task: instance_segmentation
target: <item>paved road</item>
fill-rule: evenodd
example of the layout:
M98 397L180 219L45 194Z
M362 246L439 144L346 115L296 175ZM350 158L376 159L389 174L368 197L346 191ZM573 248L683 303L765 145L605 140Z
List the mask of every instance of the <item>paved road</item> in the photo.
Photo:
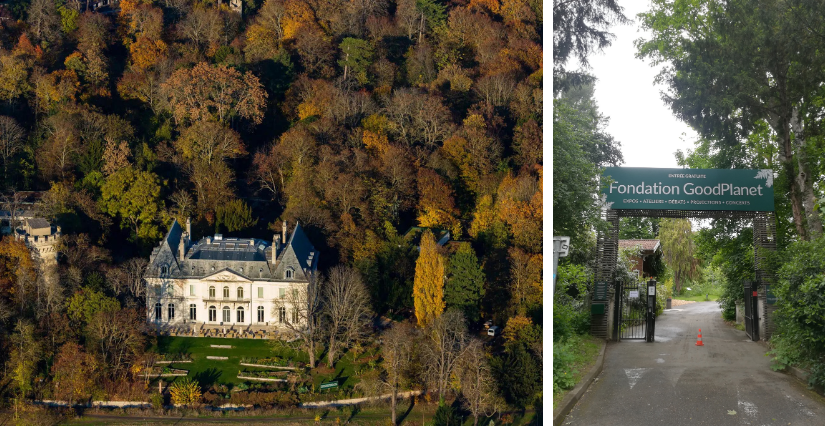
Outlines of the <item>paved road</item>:
M630 425L634 426L675 425L825 425L825 400L790 376L770 370L770 358L765 356L766 346L749 341L744 333L723 323L717 302L698 302L667 311L657 319L655 343L625 342L608 345L604 370L568 416L564 425L595 426ZM697 331L702 328L704 347L695 346Z

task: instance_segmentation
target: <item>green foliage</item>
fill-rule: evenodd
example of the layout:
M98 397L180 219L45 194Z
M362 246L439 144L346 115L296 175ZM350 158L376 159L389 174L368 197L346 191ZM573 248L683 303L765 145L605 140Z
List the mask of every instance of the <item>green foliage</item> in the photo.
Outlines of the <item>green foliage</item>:
M457 252L450 258L448 266L448 277L445 287L444 296L447 307L457 307L463 311L468 321L477 321L480 317L480 303L485 293L484 284L485 276L474 250L469 243L461 243Z
M346 69L352 75L362 84L368 83L367 69L372 62L374 54L372 46L368 41L349 37L345 37L339 46L342 53L341 58L338 62L339 66Z
M578 336L571 336L570 338L562 339L553 342L553 391L554 393L569 389L575 386L576 382L574 377L577 372L572 366L576 360L575 349L580 340Z
M93 321L94 317L100 313L113 315L120 310L120 304L116 298L108 297L99 291L86 288L82 288L74 294L69 301L67 312L71 320L80 323L88 324Z
M825 277L822 273L825 268L825 236L812 241L800 241L790 244L781 256L782 265L777 272L777 283L772 290L779 300L779 306L774 315L778 327L771 340L773 348L774 363L779 366L798 364L804 367L815 367L821 364L825 354L825 335L822 331L825 327ZM825 370L818 366L811 371L810 384L822 384L825 377Z
M656 239L659 233L659 228L660 218L634 217L622 217L620 220L619 239Z
M460 413L453 407L441 401L433 417L433 426L458 426L462 425Z
M521 409L531 403L535 396L536 392L540 390L541 376L541 368L535 359L525 348L522 343L515 343L508 346L503 357L494 357L490 364L496 376L502 394L507 402Z
M119 170L107 178L101 189L101 210L113 217L119 217L121 221L121 228L130 228L133 232L132 237L139 240L146 240L158 238L162 235L155 221L160 211L160 183L158 177L154 173L136 170L131 167L126 167Z
M70 34L78 29L78 24L79 12L75 9L64 6L61 6L57 8L61 16L61 28L65 34Z
M692 226L689 220L685 219L672 219L666 218L660 220L659 238L661 242L664 260L668 267L673 271L675 288L676 294L680 293L683 280L692 278L696 275L698 262L694 255L695 251L695 245L693 239Z
M427 27L430 29L434 28L444 23L446 18L446 12L445 14L446 7L438 2L437 0L416 0L416 7L418 11L420 11L425 18Z
M587 297L589 297L588 287L592 276L591 271L583 265L563 264L558 267L557 274L556 291L554 295L553 314L553 335L554 341L564 338L568 338L574 335L587 333L590 326L590 314L588 308Z
M215 226L218 233L223 226L229 232L241 231L257 224L257 219L252 220L252 214L251 209L242 199L236 199L218 206L216 213L216 221Z

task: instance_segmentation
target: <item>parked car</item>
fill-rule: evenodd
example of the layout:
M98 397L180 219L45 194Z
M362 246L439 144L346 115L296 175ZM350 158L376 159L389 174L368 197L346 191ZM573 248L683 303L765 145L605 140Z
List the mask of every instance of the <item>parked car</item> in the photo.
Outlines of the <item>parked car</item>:
M496 326L491 326L487 331L488 336L494 336L498 335L500 331L500 327Z

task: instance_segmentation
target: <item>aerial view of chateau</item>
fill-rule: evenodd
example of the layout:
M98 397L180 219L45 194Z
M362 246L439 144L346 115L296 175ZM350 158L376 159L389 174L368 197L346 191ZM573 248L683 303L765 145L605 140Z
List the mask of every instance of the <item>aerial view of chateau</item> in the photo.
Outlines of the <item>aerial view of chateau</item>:
M542 354L552 312L544 310L544 183L550 179L543 169L545 80L543 4L538 1L353 0L22 0L0 2L0 424L162 424L243 423L396 425L421 423L437 425L544 424L551 404Z
M310 279L315 279L318 262L317 253L298 223L288 237L286 221L281 234L274 234L271 241L248 238L223 237L220 233L203 238L197 242L191 241L191 224L188 219L185 230L175 221L157 248L153 249L145 279L147 287L146 292L147 320L160 329L168 329L200 336L219 329L224 336L227 325L234 336L237 331L250 336L259 331L264 335L283 330L285 323L298 323L298 311L290 302L275 306L274 299L286 301L286 293L306 293Z

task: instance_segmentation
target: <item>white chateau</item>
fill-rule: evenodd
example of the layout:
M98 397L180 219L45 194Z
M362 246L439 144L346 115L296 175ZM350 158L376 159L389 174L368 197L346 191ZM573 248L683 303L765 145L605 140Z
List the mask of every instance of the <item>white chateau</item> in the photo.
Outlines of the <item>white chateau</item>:
M219 234L192 243L190 223L188 219L185 231L176 220L165 237L151 255L146 277L147 322L157 326L230 327L248 329L278 330L287 322L297 321L298 315L291 306L276 302L291 291L306 291L309 281L316 273L319 255L298 223L287 236L287 222L283 223L282 234L274 234L271 242L253 238L224 238Z

